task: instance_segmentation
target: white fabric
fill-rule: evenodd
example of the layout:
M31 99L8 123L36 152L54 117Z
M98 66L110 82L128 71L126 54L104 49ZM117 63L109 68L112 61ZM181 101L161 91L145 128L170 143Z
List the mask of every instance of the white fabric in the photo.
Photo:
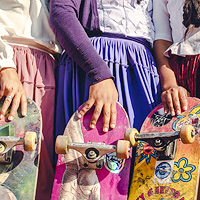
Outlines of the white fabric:
M7 43L2 40L1 36L7 36L21 38L25 38L33 40L34 43L43 45L55 52L61 52L60 46L57 43L54 35L52 31L49 26L48 20L49 14L45 4L44 0L0 0L0 69L7 67L15 67L13 60L13 51L11 47Z
M106 0L97 0L97 5L100 24L100 29L104 32L116 33L123 34L127 36L140 37L145 38L150 42L152 43L154 38L154 27L152 21L152 11L153 5L152 0L142 0L140 4L137 4L137 0L112 0L114 1Z
M161 39L164 40L173 42L172 46L169 47L165 53L166 56L168 56L168 53L171 49L171 53L174 54L182 56L189 55L195 55L200 54L200 47L199 43L200 39L200 28L193 28L187 33L185 40L184 37L186 30L185 26L182 24L183 20L183 7L185 0L154 0L153 3L153 19L156 33L155 34L155 40Z

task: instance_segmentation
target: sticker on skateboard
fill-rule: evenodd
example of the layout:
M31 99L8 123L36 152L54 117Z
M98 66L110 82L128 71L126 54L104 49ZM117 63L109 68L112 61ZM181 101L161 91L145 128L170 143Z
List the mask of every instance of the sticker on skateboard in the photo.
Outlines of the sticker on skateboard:
M199 180L199 160L200 156L199 137L200 113L200 99L189 97L188 100L188 110L183 112L179 115L173 117L169 114L165 115L163 105L161 104L156 107L148 116L141 127L140 133L135 129L128 129L126 134L132 145L137 147L137 149L132 180L130 189L129 200L138 200L173 199L183 200L192 199L197 199L198 186Z

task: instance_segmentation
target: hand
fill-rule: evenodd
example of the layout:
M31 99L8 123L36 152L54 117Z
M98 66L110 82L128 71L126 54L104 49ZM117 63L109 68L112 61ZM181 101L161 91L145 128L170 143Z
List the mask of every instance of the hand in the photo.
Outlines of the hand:
M8 118L9 121L13 120L18 108L21 102L21 112L22 116L26 116L27 110L27 104L26 95L22 85L17 74L16 69L12 68L3 68L0 72L0 83L1 87L0 92L0 98L3 98L1 97L6 96L5 100L0 111L0 119L2 119L9 107L12 102L12 104L11 109Z
M116 108L116 103L118 100L118 93L116 89L115 85L112 79L105 79L105 80L90 86L89 94L89 98L79 113L78 116L80 118L94 105L95 107L91 122L90 123L90 128L93 129L96 125L98 119L103 109L103 131L106 132L108 131L109 127L113 129L114 127L115 129L116 121L116 117L117 113Z
M173 86L166 90L162 92L162 93L161 97L165 112L166 115L170 110L171 115L174 116L177 114L178 116L181 112L181 109L185 111L186 109L187 111L187 97L190 96L190 95L186 89L180 86Z

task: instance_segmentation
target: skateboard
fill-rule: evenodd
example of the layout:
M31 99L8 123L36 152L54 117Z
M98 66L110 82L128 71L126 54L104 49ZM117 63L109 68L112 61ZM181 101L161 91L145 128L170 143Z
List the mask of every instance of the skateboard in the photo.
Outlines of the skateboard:
M119 200L127 199L129 180L129 175L131 164L131 157L132 155L129 141L124 140L124 133L126 129L130 127L129 121L126 112L118 102L117 105L117 121L115 129L110 129L107 133L103 133L102 129L103 125L103 116L101 115L94 129L90 129L89 127L94 108L90 109L81 119L78 119L77 115L82 106L72 116L67 125L63 135L57 137L55 145L55 151L59 154L57 164L51 200L64 199L93 199L112 200L121 199Z
M128 129L125 133L125 138L131 141L131 146L137 146L133 175L130 188L129 200L196 200L197 196L199 180L199 172L200 156L199 137L200 111L200 99L189 97L188 100L188 110L183 112L179 115L173 117L169 114L164 114L163 104L159 104L148 116L145 120L141 128L140 133L135 129Z
M10 110L9 108L4 118L0 120L0 199L7 200L34 200L37 180L38 168L38 162L39 160L38 155L40 150L41 136L41 115L39 110L34 101L27 99L27 114L25 117L21 116L21 112L20 107L18 110L13 120L8 122L7 118ZM0 109L3 103L4 98L0 99Z

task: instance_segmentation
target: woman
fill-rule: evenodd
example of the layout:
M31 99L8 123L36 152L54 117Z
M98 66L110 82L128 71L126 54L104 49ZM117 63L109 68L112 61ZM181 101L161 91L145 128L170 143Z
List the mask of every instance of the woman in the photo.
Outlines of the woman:
M25 117L27 110L26 96L36 101L37 105L40 107L43 119L43 133L40 160L36 199L50 199L51 190L54 176L53 163L53 130L54 108L54 103L55 83L54 72L56 64L55 57L60 51L60 47L56 42L55 37L48 24L48 12L44 0L38 1L33 0L29 1L19 0L18 1L12 0L8 1L4 0L0 2L0 85L1 83L0 98L6 96L4 103L0 112L2 118L5 114L8 107L12 102L11 111L7 119L12 120L20 104L21 107L22 115Z
M58 75L56 119L56 134L63 134L66 125L69 119L79 106L85 102L83 109L80 111L78 117L81 118L93 105L95 107L92 119L90 123L90 129L94 128L102 111L103 113L103 130L106 134L109 128L114 129L116 122L116 101L119 101L126 110L129 117L131 126L139 129L146 116L159 101L159 78L151 51L151 47L154 36L154 27L152 21L152 0L117 0L113 1L107 0L70 0L66 1L58 0L52 0L50 3L50 24L58 40L64 49L59 62ZM79 178L84 179L84 176L77 171L77 166L71 166L72 171L69 173L69 165L66 175L63 176L63 184L60 195L61 199L75 198L79 190L77 199L90 199L90 195L98 199L99 195L95 193L99 190L94 187L87 188L87 190L77 189L77 185L83 186ZM95 181L91 177L87 181ZM89 187L95 184L88 183ZM73 188L70 187L73 183Z
M173 116L176 114L180 114L181 110L187 110L187 101L186 97L190 95L193 96L200 97L199 77L200 73L199 69L200 61L200 48L199 44L200 32L200 0L154 0L154 12L153 16L156 33L155 37L154 50L161 81L162 89L162 100L166 113L169 111Z
M57 104L56 123L56 134L62 134L66 124L73 113L82 103L86 101L85 105L78 115L81 117L95 104L95 109L91 123L89 128L94 128L102 109L104 114L104 122L103 129L105 133L110 128L114 128L116 121L116 101L119 100L126 110L130 118L131 126L139 128L146 116L158 102L159 86L159 79L153 57L151 53L151 47L154 36L154 28L151 17L152 13L152 0L147 0L133 1L129 0L123 1L95 0L70 0L66 1L58 0L52 0L50 8L50 24L59 41L65 50L62 55L59 63Z

